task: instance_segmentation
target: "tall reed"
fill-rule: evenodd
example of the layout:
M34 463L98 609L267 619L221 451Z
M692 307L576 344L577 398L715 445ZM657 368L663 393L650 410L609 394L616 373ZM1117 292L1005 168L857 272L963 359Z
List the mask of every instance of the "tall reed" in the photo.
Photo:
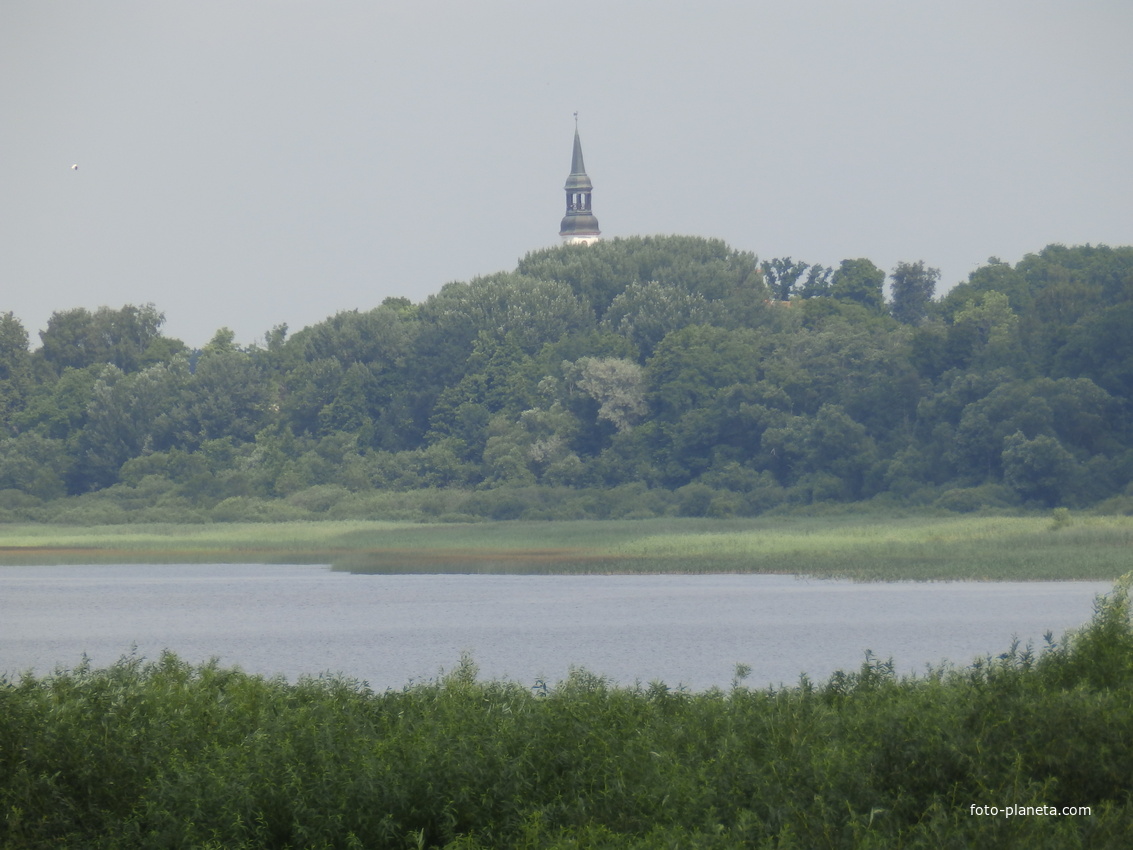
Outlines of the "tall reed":
M748 572L847 577L864 580L1025 580L1114 579L1129 568L1128 553L1133 543L1133 518L1081 516L1054 521L1050 516L1011 517L925 516L896 518L871 516L780 517L734 520L675 518L643 520L459 523L348 521L102 526L87 528L24 525L0 527L0 563L325 563L364 572L499 572L522 573Z

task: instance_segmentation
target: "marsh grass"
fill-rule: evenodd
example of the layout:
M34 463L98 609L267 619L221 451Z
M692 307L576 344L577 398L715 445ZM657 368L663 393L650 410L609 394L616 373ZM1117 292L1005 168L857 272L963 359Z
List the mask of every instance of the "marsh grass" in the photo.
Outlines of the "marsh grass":
M625 688L580 669L552 687L480 680L469 657L439 679L377 694L360 682L328 676L287 683L209 664L192 667L169 653L153 662L130 656L105 669L79 668L0 682L0 847L20 848L446 848L765 848L1126 847L1133 816L1133 641L1126 579L1082 630L1037 652L1016 646L963 670L940 668L920 677L898 677L891 663L868 654L860 669L790 688L751 690L739 668L731 689L692 693L657 682ZM971 805L1090 806L1089 816L980 817L971 815Z
M739 572L778 573L874 580L1023 580L1114 579L1133 565L1133 517L1082 516L1073 518L980 516L883 518L855 516L770 518L719 520L680 518L636 520L519 521L471 523L420 523L354 520L310 522L120 525L85 527L37 525L0 525L0 563L323 563L358 572L658 573Z

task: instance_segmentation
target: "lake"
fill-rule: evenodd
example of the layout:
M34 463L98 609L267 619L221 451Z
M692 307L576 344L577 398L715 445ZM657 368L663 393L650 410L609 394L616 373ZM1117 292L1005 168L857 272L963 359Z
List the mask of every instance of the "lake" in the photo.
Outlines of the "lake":
M1109 582L1038 582L858 583L767 575L357 575L309 565L0 566L0 671L12 675L29 669L41 674L78 664L84 653L99 667L132 651L151 659L167 648L194 664L216 656L223 665L293 680L302 674L340 673L382 689L434 678L469 652L485 678L554 683L578 666L622 684L659 680L696 690L729 685L738 662L752 666L748 685L795 684L802 672L819 681L837 669L857 670L867 649L884 659L892 657L900 673L917 672L946 660L962 667L977 657L1007 651L1014 635L1041 648L1044 631L1059 635L1088 621L1096 595L1112 589Z

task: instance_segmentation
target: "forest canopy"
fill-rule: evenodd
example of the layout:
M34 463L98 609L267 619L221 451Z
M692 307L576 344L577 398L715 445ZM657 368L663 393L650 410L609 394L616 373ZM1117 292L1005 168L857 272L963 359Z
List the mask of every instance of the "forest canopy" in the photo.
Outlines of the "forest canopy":
M1060 506L1133 512L1133 247L1051 245L1013 265L993 258L941 298L935 295L940 273L921 262L902 262L888 273L861 257L830 268L782 257L764 261L716 240L677 236L632 238L532 252L511 271L450 284L419 303L389 297L374 309L342 312L295 333L276 326L257 345L240 346L225 327L200 351L161 334L165 316L152 304L53 313L34 351L19 317L0 313L0 519L261 519L389 513L389 492L402 493L407 512L444 518L696 515L754 515L784 506L871 500L958 510Z

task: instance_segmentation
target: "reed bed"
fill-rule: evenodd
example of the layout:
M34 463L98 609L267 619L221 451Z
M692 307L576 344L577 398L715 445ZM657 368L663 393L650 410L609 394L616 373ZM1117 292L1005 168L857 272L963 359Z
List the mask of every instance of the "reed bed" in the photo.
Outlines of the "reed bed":
M730 688L692 694L660 683L620 688L580 669L558 684L482 681L468 657L440 679L377 693L363 683L329 676L290 683L211 665L190 666L169 653L152 662L130 656L103 670L84 665L47 676L0 680L0 846L13 850L37 848L442 848L446 850L609 848L939 848L944 847L1125 848L1133 823L1133 643L1127 579L1098 604L1094 619L1077 633L1037 651L1016 646L965 669L940 668L920 677L898 677L889 662L868 655L860 669L788 688L755 690L744 687L742 668ZM1008 804L1043 813L1004 817ZM999 807L999 815L973 813L976 807Z
M0 525L0 563L327 563L342 569L371 572L497 572L528 573L741 572L779 573L872 580L1112 580L1133 566L1133 518L1080 515L1072 518L1028 517L802 517L717 520L676 518L640 520L518 521L471 523L419 523L357 520L311 522L119 525L84 527L40 525Z

